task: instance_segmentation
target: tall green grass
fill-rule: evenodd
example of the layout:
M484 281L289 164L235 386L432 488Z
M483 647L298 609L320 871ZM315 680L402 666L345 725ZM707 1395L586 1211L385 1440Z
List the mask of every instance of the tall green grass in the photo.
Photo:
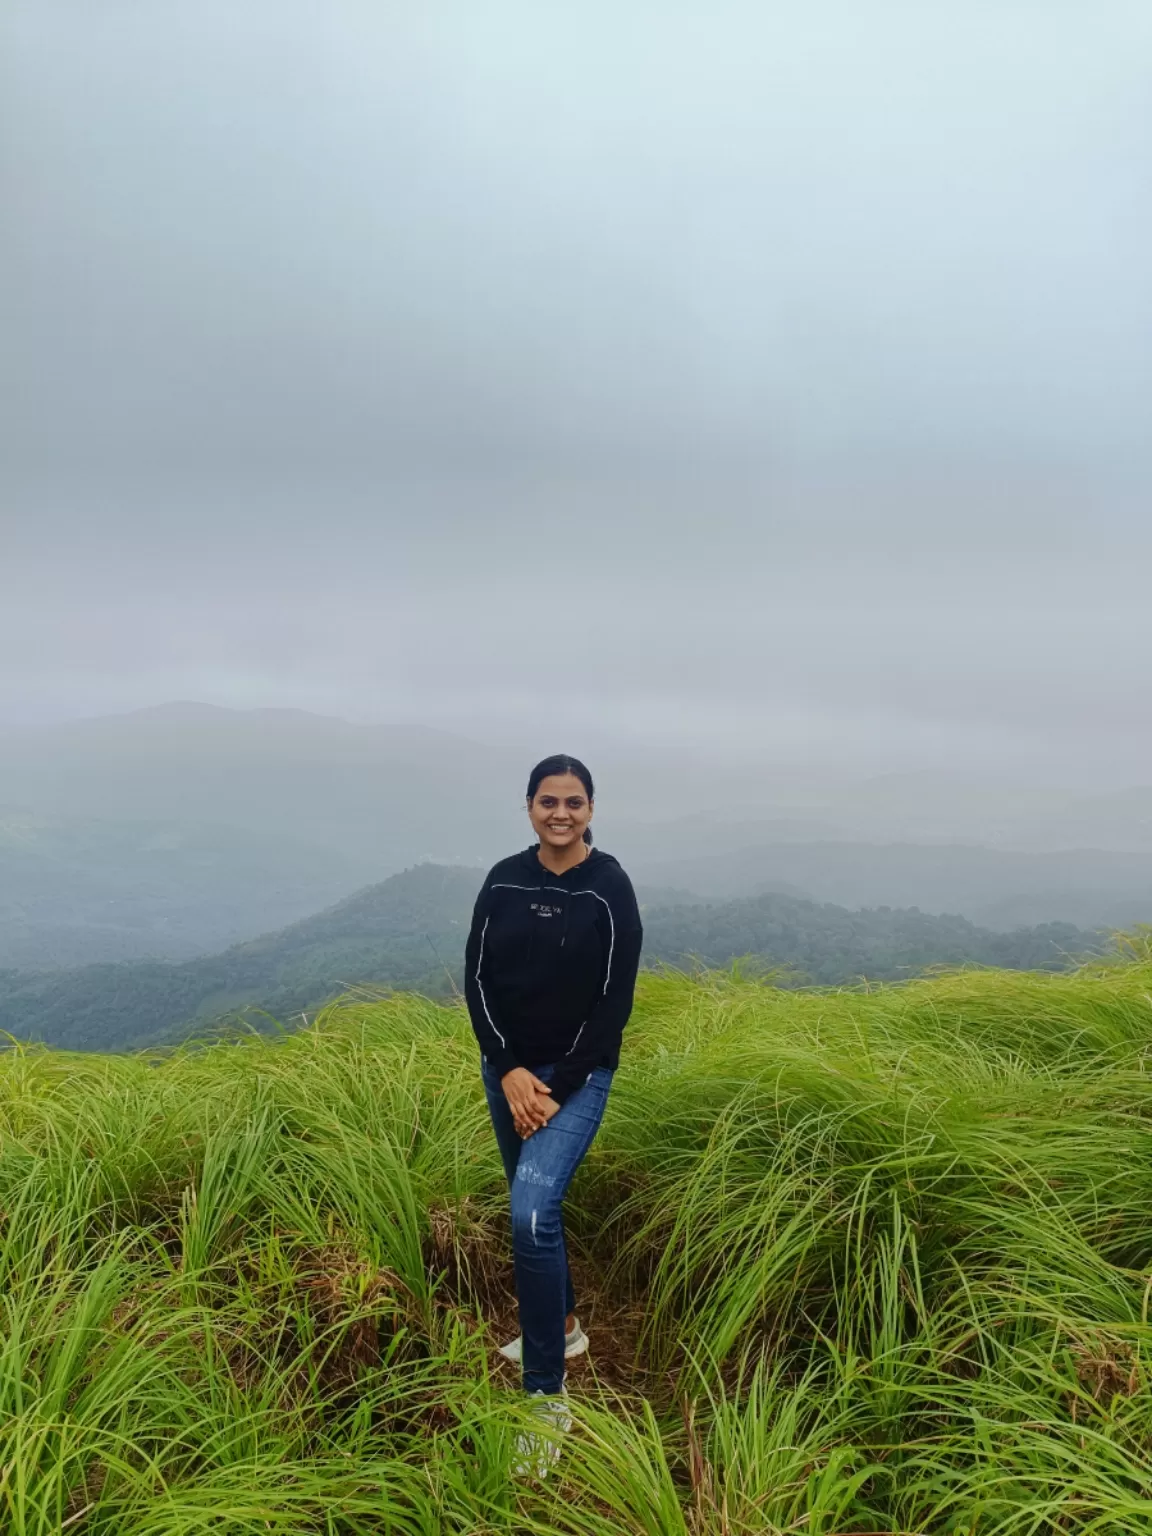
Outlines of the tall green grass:
M538 1533L736 1536L740 1533L1133 1533L1152 1529L1152 953L1136 942L1124 960L1061 976L974 971L872 990L787 992L739 975L644 975L604 1123L566 1199L567 1236L587 1285L579 1302L594 1352L569 1378L576 1423L554 1472L540 1485L509 1477L525 1403L492 1349L494 1317L512 1285L505 1185L478 1078L478 1054L464 1013L414 997L335 1004L301 1034L194 1045L166 1054L98 1058L15 1046L0 1058L0 1528L17 1536L184 1536L188 1533Z

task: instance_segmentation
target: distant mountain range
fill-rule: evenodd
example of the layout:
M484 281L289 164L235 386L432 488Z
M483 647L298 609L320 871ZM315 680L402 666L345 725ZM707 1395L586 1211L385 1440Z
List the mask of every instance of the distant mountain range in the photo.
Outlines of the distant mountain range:
M49 970L109 961L193 959L278 929L393 873L425 861L480 871L531 837L520 800L531 756L417 725L360 725L299 710L234 710L192 702L46 727L0 730L0 968ZM596 842L619 856L636 881L714 900L772 892L854 908L883 905L959 914L990 929L1065 920L1087 929L1152 920L1152 791L1139 787L1089 798L1065 789L912 772L851 783L666 760L655 775L647 758L619 754L591 763L598 782Z
M258 932L281 927L359 888L381 871L347 854L280 835L197 822L68 818L0 808L0 968L42 969L74 967L89 962L151 958L177 960L213 952Z
M463 949L481 872L426 863L373 885L301 922L218 954L173 964L146 962L95 965L34 975L0 971L0 1028L21 1039L41 1039L60 1046L105 1050L171 1041L247 1009L256 1028L269 1015L288 1026L347 988L407 988L441 996L460 988ZM1101 937L1063 924L1000 935L981 930L964 920L905 911L853 912L773 892L722 903L682 903L675 891L637 887L645 918L645 962L722 966L739 956L754 954L760 964L826 983L903 978L931 965L974 963L1033 968L1066 966L1073 957L1101 947Z
M1064 920L1088 928L1123 928L1152 920L1152 856L1087 849L1039 853L950 844L824 842L753 845L704 856L632 861L627 865L634 876L655 885L684 887L712 899L779 888L782 884L816 899L851 907L872 906L917 907L933 913L958 913L983 926L1000 929Z
M363 726L298 710L234 710L194 703L176 703L131 713L5 733L0 744L0 805L52 818L195 823L312 845L386 874L423 858L466 861L482 857L489 843L500 852L523 831L513 784L489 749L463 738L417 726ZM473 793L460 795L462 773Z

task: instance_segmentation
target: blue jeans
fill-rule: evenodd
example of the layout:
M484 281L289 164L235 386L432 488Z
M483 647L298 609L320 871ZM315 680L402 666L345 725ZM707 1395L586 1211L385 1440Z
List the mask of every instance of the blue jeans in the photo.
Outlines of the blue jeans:
M565 1373L565 1319L575 1309L575 1296L565 1248L561 1203L569 1183L599 1129L614 1073L612 1069L596 1067L553 1116L526 1139L518 1133L496 1069L482 1056L482 1080L510 1190L514 1263L522 1341L522 1379L525 1392L560 1393ZM555 1063L529 1069L543 1081L549 1082Z

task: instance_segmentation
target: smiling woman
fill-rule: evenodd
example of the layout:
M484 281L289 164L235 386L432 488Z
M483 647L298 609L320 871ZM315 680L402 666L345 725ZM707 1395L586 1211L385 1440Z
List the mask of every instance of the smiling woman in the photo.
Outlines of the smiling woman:
M510 1190L514 1256L521 1336L500 1351L523 1366L523 1386L566 1428L566 1410L552 1398L564 1395L565 1359L588 1348L574 1311L575 1295L564 1240L561 1205L566 1188L597 1133L618 1062L622 1032L631 1010L643 933L632 884L614 857L591 847L594 795L591 775L581 761L563 755L544 759L530 774L525 803L538 843L492 867L477 898L466 950L465 987L470 1016L482 1053L481 1075ZM539 1472L546 1462L522 1460L521 1469Z

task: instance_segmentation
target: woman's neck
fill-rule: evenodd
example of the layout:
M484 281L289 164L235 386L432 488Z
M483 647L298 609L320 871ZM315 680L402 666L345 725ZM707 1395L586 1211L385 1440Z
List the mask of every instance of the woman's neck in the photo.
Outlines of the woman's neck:
M588 844L579 841L569 849L553 850L540 842L537 848L537 856L540 863L551 873L559 875L585 861L591 850Z

